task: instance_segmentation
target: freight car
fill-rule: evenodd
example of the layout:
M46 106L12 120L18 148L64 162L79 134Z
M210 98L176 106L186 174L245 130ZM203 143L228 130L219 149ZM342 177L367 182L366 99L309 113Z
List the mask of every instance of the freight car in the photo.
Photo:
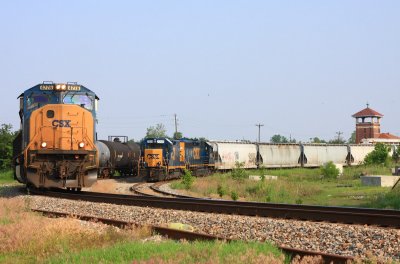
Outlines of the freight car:
M215 141L211 141L207 143L213 147L215 164L215 168L218 170L229 170L235 167L236 162L242 163L245 169L253 169L257 168L257 145L253 143L229 142Z
M191 170L196 176L205 175L214 170L225 171L235 168L237 163L241 163L245 169L254 169L262 167L267 168L283 168L306 167L311 168L321 166L330 161L346 166L357 165L363 162L366 155L374 149L374 145L345 145L323 144L283 144L213 141L172 140L165 138L153 138L145 139L141 144L142 154L141 173L148 181L156 181L176 178L180 177L185 169Z
M45 82L27 90L19 96L20 102L20 111L21 129L13 143L13 166L15 179L29 186L48 188L50 187L79 189L83 187L90 187L97 180L97 151L95 145L97 103L99 99L94 92L83 86L76 83L56 84L49 82Z
M115 175L115 172L117 172L122 176L137 176L139 172L139 164L141 153L139 144L132 142L130 142L126 136L110 136L108 141L104 140L97 141L96 144L99 154L99 178L109 178Z
M216 170L229 170L234 168L237 162L242 163L244 168L251 169L262 167L267 168L318 167L330 161L347 166L356 165L362 163L366 155L374 149L374 145L345 145L323 144L281 144L259 143L226 142L216 141L211 141L207 143L213 146L215 163Z
M177 178L181 177L185 169L192 171L193 174L197 176L201 176L209 174L213 170L214 164L212 147L207 142L199 140L182 139L178 140L171 140L167 138L147 138L142 141L141 146L142 152L141 175L148 181L157 181Z

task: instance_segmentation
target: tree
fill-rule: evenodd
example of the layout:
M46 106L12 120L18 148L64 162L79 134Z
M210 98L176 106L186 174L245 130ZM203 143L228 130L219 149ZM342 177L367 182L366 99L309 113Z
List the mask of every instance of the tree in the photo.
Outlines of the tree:
M377 143L374 148L374 150L367 155L364 160L364 164L369 165L373 164L378 165L386 165L388 161L388 156L390 149L389 147L382 143Z
M181 139L183 136L181 132L175 132L173 136L174 139Z
M332 144L344 144L346 143L345 140L344 140L341 138L334 138L336 139L329 140L329 142L327 143Z
M16 135L16 133L11 131L12 129L12 125L10 124L2 124L0 130L0 170L4 170L9 169L11 168L12 150L13 149L12 144L14 139Z
M315 137L311 139L311 143L315 143L318 144L322 143L326 143L326 141L317 137Z
M155 126L150 126L148 129L147 127L146 138L162 138L167 137L166 132L166 130L164 124L160 123Z
M348 140L348 144L355 144L356 142L356 131L353 131L350 138Z
M273 143L296 143L296 140L294 139L289 140L284 136L277 134L275 135L273 135L270 140Z

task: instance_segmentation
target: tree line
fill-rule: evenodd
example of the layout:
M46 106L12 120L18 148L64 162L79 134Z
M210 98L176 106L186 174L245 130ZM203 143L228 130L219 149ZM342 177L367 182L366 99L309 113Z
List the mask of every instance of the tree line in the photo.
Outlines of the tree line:
M355 130L347 141L341 137L340 136L336 138L328 140L320 139L319 137L315 137L311 138L310 139L307 143L323 144L323 143L330 144L355 144L355 135L356 137ZM275 134L270 138L270 142L279 144L282 143L303 143L300 141L295 140L297 139L288 138L279 134Z
M18 132L12 130L12 125L10 124L2 124L0 128L0 171L2 171L7 170L11 168L11 162L13 153L13 141L16 136Z

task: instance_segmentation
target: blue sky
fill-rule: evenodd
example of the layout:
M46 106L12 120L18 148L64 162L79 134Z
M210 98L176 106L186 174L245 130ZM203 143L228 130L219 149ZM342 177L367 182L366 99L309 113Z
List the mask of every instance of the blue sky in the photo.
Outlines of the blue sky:
M171 136L174 128L173 113L178 114L179 128L185 136L227 140L244 139L256 140L257 135L256 122L265 124L261 131L261 140L268 141L275 133L305 141L316 136L326 139L333 139L338 131L342 131L347 140L356 125L351 115L360 110L369 102L371 107L385 115L382 121L382 131L400 135L399 115L400 67L400 1L148 1L1 1L0 14L0 70L1 74L0 123L10 123L18 127L18 102L15 98L27 88L48 80L59 82L76 81L95 91L101 99L100 103L98 132L100 139L115 134L141 139L149 126L163 122Z

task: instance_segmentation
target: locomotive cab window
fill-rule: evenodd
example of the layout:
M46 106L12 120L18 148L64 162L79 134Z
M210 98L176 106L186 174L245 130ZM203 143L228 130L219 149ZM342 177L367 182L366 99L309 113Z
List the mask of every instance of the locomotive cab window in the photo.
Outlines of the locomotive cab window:
M31 109L43 106L49 103L50 103L50 98L48 95L44 94L33 94L27 98L27 108L30 109Z
M84 108L91 111L94 107L94 100L93 96L86 93L71 92L67 92L64 96L63 101L64 104L70 104L79 105Z

